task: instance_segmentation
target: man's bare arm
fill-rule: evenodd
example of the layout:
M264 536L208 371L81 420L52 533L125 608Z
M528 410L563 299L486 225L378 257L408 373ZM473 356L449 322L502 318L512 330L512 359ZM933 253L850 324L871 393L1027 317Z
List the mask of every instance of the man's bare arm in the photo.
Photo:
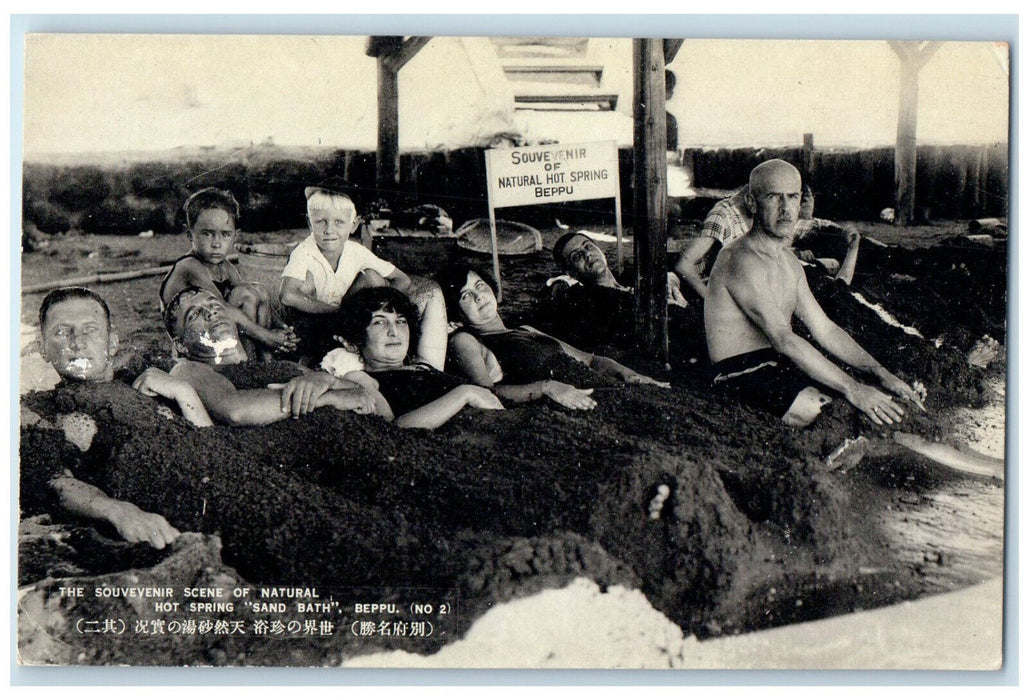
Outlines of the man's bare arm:
M98 488L83 482L69 475L54 478L49 485L53 490L61 507L70 514L87 519L107 523L113 526L127 542L147 542L157 549L161 549L175 540L181 534L161 515L144 511L129 502L111 498Z
M877 361L854 340L851 336L828 317L815 299L807 284L805 275L800 276L798 293L797 316L809 330L817 343L843 362L854 368L874 376L883 387L893 393L917 404L921 402L921 397L913 388L890 372Z
M763 332L773 349L792 360L803 371L814 380L845 395L851 390L856 382L822 355L815 347L793 332L791 319L787 318L775 300L781 298L782 293L772 289L766 265L750 252L738 250L732 258L726 288L744 314ZM800 280L796 283L806 285L802 271L797 270Z
M675 273L684 281L703 299L707 297L707 287L697 270L704 257L715 243L715 239L707 236L700 236L689 241L675 266Z

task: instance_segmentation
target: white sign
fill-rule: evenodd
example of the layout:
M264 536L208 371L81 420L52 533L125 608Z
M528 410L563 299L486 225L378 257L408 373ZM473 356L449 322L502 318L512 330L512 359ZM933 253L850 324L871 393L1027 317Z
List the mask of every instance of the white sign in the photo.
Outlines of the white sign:
M509 149L493 149L485 151L489 193L492 207L498 208L563 201L573 201L617 197L619 193L618 151L614 141L577 144L557 144Z

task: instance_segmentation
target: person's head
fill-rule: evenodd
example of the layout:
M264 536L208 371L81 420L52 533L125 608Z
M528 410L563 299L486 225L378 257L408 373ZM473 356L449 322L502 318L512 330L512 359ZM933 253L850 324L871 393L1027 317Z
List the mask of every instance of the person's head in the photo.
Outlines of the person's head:
M340 192L317 186L304 189L307 200L307 219L310 230L319 249L326 255L338 255L342 250L344 244L360 223L354 203L349 196Z
M198 287L187 287L174 296L165 309L163 319L175 350L179 355L195 361L218 364L246 359L240 344L237 326L227 313L224 301L213 293Z
M597 281L608 271L608 264L604 253L591 238L580 232L570 232L560 237L554 245L553 252L555 262L563 269L580 282L586 284Z
M239 204L230 192L214 188L207 188L197 192L188 198L184 206L186 217L186 228L194 251L203 261L211 263L219 263L225 260L232 251L240 210Z
M772 237L782 239L792 239L798 218L801 198L801 177L799 171L785 160L773 159L764 162L754 168L750 175L749 190L746 201L754 219L754 229L759 230Z
M673 71L666 69L665 72L665 91L666 101L672 98L676 84L676 77Z
M86 382L111 380L113 376L113 358L118 346L118 336L111 328L109 307L102 297L84 287L61 287L48 293L40 306L39 315L42 355L65 380Z
M454 265L443 270L437 277L446 304L448 318L461 321L474 329L497 321L499 317L496 296L496 287L491 275L471 265Z
M347 297L333 318L333 328L338 334L337 338L349 349L360 353L368 369L381 369L401 366L411 360L418 341L418 310L405 294L391 287L372 287L362 289Z

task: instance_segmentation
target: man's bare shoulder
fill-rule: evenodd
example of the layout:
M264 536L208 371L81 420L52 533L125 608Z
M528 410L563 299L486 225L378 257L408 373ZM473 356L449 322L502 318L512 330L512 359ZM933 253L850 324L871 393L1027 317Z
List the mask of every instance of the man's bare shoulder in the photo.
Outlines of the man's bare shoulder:
M192 383L196 380L210 379L212 377L220 377L210 365L183 358L178 360L168 374L185 380Z

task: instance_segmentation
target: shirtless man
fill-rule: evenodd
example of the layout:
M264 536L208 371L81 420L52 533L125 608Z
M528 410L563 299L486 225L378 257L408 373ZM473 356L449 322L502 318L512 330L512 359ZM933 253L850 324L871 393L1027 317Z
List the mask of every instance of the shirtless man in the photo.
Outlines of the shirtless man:
M737 387L745 401L780 416L787 425L802 427L811 424L831 398L821 390L827 388L841 394L877 426L891 426L902 423L906 406L922 408L926 390L917 383L912 387L888 371L827 316L811 293L799 261L791 249L801 201L801 175L791 164L777 159L762 163L751 172L747 203L755 218L749 234L721 250L713 267L704 310L706 336L716 386ZM896 442L931 459L965 471L1003 477L1003 462L960 451L899 430L892 436ZM840 361L875 378L882 389L854 380L791 329L794 315L802 321L817 344Z
M817 388L823 385L841 394L878 425L900 422L905 412L895 396L919 405L922 395L883 367L827 317L812 295L800 263L791 249L800 206L802 180L798 171L784 160L769 160L752 170L746 202L754 217L750 233L720 251L712 270L705 307L705 330L716 383L739 384L750 400L778 413L791 426L809 425L829 398ZM818 344L846 364L874 376L886 392L852 379L791 329L794 315L805 324Z
M193 388L213 420L231 425L256 425L274 422L291 415L295 417L325 406L362 413L376 412L380 406L374 391L324 372L306 372L281 384L239 390L227 377L216 371L215 367L241 365L250 359L240 341L237 327L231 320L223 301L207 290L192 287L181 290L165 308L164 320L175 349L182 360L167 374L155 368L148 369L146 374L165 376L184 382ZM294 363L286 363L285 369L300 371Z

